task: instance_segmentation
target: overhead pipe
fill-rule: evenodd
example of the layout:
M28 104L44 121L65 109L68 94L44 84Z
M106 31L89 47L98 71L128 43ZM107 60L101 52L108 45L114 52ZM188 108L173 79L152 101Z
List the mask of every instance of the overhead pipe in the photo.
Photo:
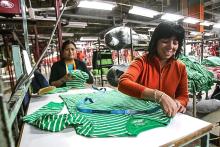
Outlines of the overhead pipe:
M60 50L62 46L62 31L61 24L60 20L59 20L57 28L57 32L58 42L58 46ZM60 8L59 10L60 6L60 3L63 1L59 0L55 0L55 7L56 17L57 19L60 15Z
M35 62L39 59L40 55L39 49L40 50L39 45L38 41L39 43L38 37L38 33L36 23L34 26L34 30L35 44L35 49L34 50L35 52L34 56Z

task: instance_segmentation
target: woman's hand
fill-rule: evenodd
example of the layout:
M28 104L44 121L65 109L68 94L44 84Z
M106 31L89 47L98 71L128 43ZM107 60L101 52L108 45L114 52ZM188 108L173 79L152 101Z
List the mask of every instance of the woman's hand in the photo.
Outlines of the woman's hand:
M183 106L182 105L178 100L175 100L178 110L177 112L184 113L186 112L186 108Z
M161 94L163 92L159 91L158 93L163 96L160 97L160 103L163 108L164 112L168 115L167 116L171 117L175 116L179 109L176 103L171 97L166 94L165 93Z
M56 81L51 82L51 86L53 86L60 87L62 84L68 82L66 81L70 81L74 79L74 77L70 74L66 74L65 76Z
M74 79L72 75L68 73L69 74L66 74L62 79L61 77L61 82L64 83L68 81L70 81Z

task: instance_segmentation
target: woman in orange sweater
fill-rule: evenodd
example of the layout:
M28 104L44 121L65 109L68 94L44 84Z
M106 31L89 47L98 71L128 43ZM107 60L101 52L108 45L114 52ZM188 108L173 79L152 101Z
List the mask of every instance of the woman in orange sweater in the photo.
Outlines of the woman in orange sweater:
M178 112L185 112L188 99L188 84L186 68L184 64L181 61L177 60L178 56L181 54L183 42L185 36L185 32L183 27L170 22L161 22L156 28L152 36L149 46L148 53L138 58L133 61L125 72L120 78L118 89L122 92L128 95L139 98L149 100L153 100L159 103L163 108L165 113L169 116L174 116Z

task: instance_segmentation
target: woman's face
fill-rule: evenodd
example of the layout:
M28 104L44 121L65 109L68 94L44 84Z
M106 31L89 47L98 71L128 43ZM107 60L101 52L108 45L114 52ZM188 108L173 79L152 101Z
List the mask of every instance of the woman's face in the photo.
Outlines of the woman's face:
M177 37L172 37L168 38L163 38L159 40L158 39L157 46L157 51L158 55L161 60L166 60L170 58L175 54L177 49L178 49L179 45L179 43L177 39L175 38Z
M63 51L63 58L66 60L71 60L75 58L76 54L76 49L74 45L73 44L70 44L66 45L66 46Z

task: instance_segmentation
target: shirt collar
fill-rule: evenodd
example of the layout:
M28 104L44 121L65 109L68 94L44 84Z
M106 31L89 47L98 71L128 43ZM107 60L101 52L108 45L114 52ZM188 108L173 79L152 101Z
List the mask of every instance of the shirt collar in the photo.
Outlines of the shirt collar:
M155 64L157 68L161 69L160 68L160 61L158 56L153 56L152 60L153 62L153 64ZM164 66L167 66L171 64L175 59L174 57L170 57L172 58L168 59L168 61L166 65Z

